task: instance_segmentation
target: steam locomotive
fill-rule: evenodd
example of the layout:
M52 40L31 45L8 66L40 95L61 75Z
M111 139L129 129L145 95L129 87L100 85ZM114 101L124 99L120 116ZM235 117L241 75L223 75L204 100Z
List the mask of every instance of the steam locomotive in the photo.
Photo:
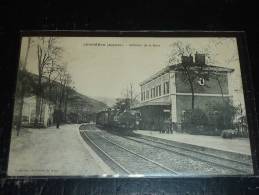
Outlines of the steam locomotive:
M141 116L140 112L133 110L126 111L122 112L120 112L114 109L111 109L103 111L97 113L96 120L96 124L103 127L116 129L120 129L129 130L138 129L140 125L141 120Z

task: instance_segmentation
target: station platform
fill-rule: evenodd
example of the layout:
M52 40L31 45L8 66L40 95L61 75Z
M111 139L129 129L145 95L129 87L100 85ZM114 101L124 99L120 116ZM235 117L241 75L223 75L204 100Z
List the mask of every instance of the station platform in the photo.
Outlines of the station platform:
M227 152L231 152L240 154L251 155L250 143L248 138L240 138L226 139L219 136L194 135L182 133L175 132L172 134L162 134L157 131L145 130L135 130L134 133L138 134L143 135L160 138L162 139L169 140L182 143L187 144L208 148L225 151Z
M16 137L16 133L13 129L11 142L8 169L8 175L11 176L84 176L107 175L113 175L113 171L106 165L84 141L79 134L79 125L75 124L70 124L66 125L61 125L59 129L52 127L43 129L25 128L21 129L20 135Z

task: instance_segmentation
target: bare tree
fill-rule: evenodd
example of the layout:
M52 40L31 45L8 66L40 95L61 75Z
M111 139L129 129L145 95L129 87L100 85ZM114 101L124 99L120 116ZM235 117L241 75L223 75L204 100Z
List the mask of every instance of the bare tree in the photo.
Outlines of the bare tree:
M219 38L213 41L212 40L207 44L206 48L204 48L202 52L206 54L206 57L209 64L214 64L218 62L216 61L215 60L216 56L220 54L216 53L215 54L215 49L223 45L224 42L228 42L231 46L235 40L234 39L224 38ZM219 76L220 72L216 71L212 71L214 72L210 72L210 77L216 80L220 89L220 91L223 103L225 103L224 94L222 84ZM224 64L229 65L233 63L235 63L239 60L238 58L238 54L234 52L229 57L225 59Z
M66 72L64 85L63 92L64 90L63 94L64 93L63 99L64 97L64 119L66 122L67 118L67 106L68 102L69 94L71 90L71 85L72 81L71 76L68 72L67 74Z
M204 71L203 66L194 66L193 62L184 61L178 66L176 70L183 72L184 76L184 81L188 83L189 84L192 96L191 105L192 110L194 110L195 106L195 99L194 92L195 94L194 83L200 78L204 78L205 80L209 80L209 75L207 71ZM179 41L177 42L176 42L172 45L174 49L173 49L169 59L169 63L180 63L181 58L185 56L188 56L192 58L192 54L194 53L195 49L190 46L192 45L188 44L183 44L183 43Z
M42 85L43 78L47 73L49 77L50 78L53 73L55 69L53 69L52 65L56 64L57 59L61 56L62 50L61 48L57 46L57 39L53 37L39 37L37 43L37 49L38 69L38 89L36 95L36 110L35 125L38 125L38 123L41 119L41 113L42 105L44 94L43 86Z
M25 87L25 83L24 81L25 77L24 73L26 72L26 68L28 61L28 57L31 46L31 41L32 43L31 37L28 37L28 39L26 51L24 62L22 64L20 60L20 74L22 74L24 75L20 77L21 79L20 91L18 92L19 94L19 98L17 98L19 102L18 105L18 113L16 129L17 133L17 136L19 136L20 130L21 129L22 115L24 100L25 91L26 91Z
M138 98L139 95L134 88L133 83L130 83L122 92L122 97L129 100L130 106L132 106L138 102L137 98Z
M67 106L67 102L70 88L70 84L72 83L71 75L67 72L66 67L67 66L63 66L59 68L58 86L58 93L55 95L57 95L56 100L57 109L59 113L60 114L62 110L62 106L63 107L64 113L64 118L66 121Z
M48 89L47 92L49 101L53 100L53 96L51 95L54 93L52 93L54 85L57 83L61 69L62 69L62 66L58 64L55 60L51 60L51 63L47 66L46 67L45 75L46 75L48 81L47 84Z
M206 58L207 64L213 64L217 63L216 58L219 54L219 53L215 51L218 50L223 43L227 41L232 44L236 40L229 39L219 38L221 39L212 40L204 47L202 49L198 48L194 48L189 44L184 44L184 43L180 41L176 42L171 45L173 48L169 58L169 65L174 64L180 64L181 62L181 57L184 56L189 56L195 54L193 53L199 51L197 52L204 54ZM200 77L204 78L205 80L214 79L217 81L220 91L222 97L222 101L225 102L223 89L221 81L219 75L220 72L215 70L211 71L205 71L201 65L198 69L198 67L193 66L193 64L187 63L182 63L182 66L179 66L178 70L182 71L185 75L185 81L189 84L192 95L192 109L194 109L195 100L194 91L194 82ZM238 61L238 54L234 52L234 53L227 58L223 63L226 64L230 64L235 62Z

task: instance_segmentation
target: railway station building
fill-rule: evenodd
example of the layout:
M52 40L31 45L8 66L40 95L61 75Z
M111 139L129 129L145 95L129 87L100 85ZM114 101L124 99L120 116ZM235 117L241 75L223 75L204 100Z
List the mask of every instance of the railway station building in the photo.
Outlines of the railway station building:
M229 76L235 70L233 69L217 66L208 65L205 61L205 54L199 54L197 53L193 56L182 56L181 63L167 66L140 83L141 93L141 99L140 103L132 108L141 111L142 125L142 129L157 130L161 129L164 121L168 120L176 124L177 129L181 129L181 123L184 117L184 113L192 108L192 93L190 85L186 79L186 72L182 71L183 63L189 63L189 67L195 69L201 69L211 75L209 79L197 77L193 84L195 104L195 108L198 108L206 112L207 105L212 102L217 102L222 101L222 98L231 98L231 94L229 92Z

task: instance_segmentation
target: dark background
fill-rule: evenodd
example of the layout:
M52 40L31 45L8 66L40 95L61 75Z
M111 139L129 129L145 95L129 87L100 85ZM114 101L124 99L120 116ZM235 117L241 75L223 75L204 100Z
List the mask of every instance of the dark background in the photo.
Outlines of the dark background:
M17 59L19 40L19 30L142 30L206 30L210 31L221 30L234 31L238 30L246 31L251 68L252 78L248 75L254 85L254 90L248 92L255 94L257 111L259 104L259 85L256 84L259 79L259 21L258 6L251 1L217 0L219 1L201 0L161 1L143 0L126 2L122 1L115 3L108 1L87 1L84 3L79 3L75 1L66 2L54 2L47 0L45 1L40 1L16 3L8 1L0 1L0 173L1 177L0 182L0 195L7 195L18 194L22 195L39 194L73 194L77 195L86 194L206 194L259 194L259 178L255 176L250 177L182 178L177 178L127 179L71 179L46 179L30 180L29 178L23 179L15 179L9 180L5 178L6 160L9 148L3 146L9 143L9 132L11 121L12 107L15 84ZM258 139L258 131L254 134ZM258 150L259 140L255 148Z

